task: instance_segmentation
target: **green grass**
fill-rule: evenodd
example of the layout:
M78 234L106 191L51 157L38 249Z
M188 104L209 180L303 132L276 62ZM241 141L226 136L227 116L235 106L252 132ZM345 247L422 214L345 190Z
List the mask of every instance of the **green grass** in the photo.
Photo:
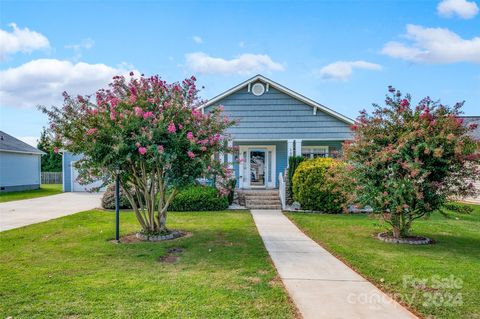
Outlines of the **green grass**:
M11 316L15 318L291 318L295 316L295 311L273 267L249 213L245 212L215 212L171 213L168 220L170 228L183 230L193 233L191 237L157 243L144 242L116 244L109 242L114 236L114 213L101 211L88 211L46 222L0 233L0 318ZM138 224L131 212L121 212L121 230L124 235L138 230ZM179 247L185 250L175 263L161 263L158 258L166 255L168 248Z
M28 199L47 196L62 193L62 184L42 184L40 189L23 191L14 192L0 193L0 203L18 200Z
M468 215L449 212L448 219L437 212L429 220L419 220L414 223L412 233L427 236L437 241L435 245L421 246L388 244L375 239L373 235L385 229L379 222L364 215L330 215L299 213L287 214L303 231L334 254L338 256L363 275L385 291L394 294L419 313L426 317L439 318L480 318L480 206L471 205L475 211ZM462 280L458 283L461 288L449 288L445 285L441 286L435 284L437 279L447 279L449 283L453 283L452 278ZM419 284L413 289L411 284L404 285L404 276L411 276L419 280L427 279L426 285Z

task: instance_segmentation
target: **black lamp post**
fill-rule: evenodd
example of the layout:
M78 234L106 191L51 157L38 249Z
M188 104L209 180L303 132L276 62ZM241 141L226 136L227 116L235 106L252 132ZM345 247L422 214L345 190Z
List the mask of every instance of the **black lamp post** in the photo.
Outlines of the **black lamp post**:
M119 212L120 200L120 195L119 186L120 188L119 181L119 174L120 172L117 168L116 172L115 181L115 206L116 220L115 239L117 243L119 243L120 223L120 216Z

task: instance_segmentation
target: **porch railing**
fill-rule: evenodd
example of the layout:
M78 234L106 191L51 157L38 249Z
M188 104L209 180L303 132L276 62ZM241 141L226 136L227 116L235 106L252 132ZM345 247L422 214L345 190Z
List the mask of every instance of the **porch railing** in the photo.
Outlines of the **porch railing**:
M279 195L281 203L282 209L285 209L286 203L286 183L285 183L283 174L280 171L279 176Z

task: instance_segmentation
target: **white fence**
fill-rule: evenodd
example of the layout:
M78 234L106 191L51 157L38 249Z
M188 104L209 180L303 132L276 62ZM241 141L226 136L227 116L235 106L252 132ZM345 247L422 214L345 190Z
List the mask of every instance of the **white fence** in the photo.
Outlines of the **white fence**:
M41 172L41 184L62 184L62 172Z
M282 209L285 209L286 205L286 183L285 183L283 174L280 171L279 176L279 195L281 203Z

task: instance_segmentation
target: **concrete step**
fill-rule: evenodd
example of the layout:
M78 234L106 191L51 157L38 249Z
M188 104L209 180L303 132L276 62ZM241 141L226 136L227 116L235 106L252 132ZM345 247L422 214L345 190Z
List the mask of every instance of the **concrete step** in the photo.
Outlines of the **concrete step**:
M261 205L281 205L280 201L246 201L246 205L247 207Z
M252 209L268 209L277 210L281 210L281 205L260 205L248 206L247 204L247 208Z
M252 195L259 195L257 196L264 195L277 195L278 197L278 190L239 190L238 193L241 193L245 195L245 196Z
M246 195L245 197L248 201L248 199L257 200L278 200L279 198L279 196L277 195L266 195L268 196L262 195Z

